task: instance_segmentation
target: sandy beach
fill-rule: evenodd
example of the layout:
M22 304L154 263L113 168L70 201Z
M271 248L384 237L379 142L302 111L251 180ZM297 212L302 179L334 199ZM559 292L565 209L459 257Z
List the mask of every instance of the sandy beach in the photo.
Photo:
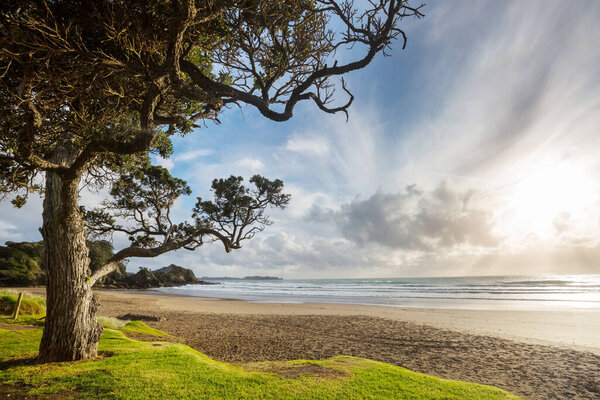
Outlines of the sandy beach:
M491 311L420 309L342 304L307 303L303 304L260 303L171 295L151 290L95 290L101 302L100 315L143 320L150 325L176 336L178 340L218 360L230 362L244 362L268 360L321 359L341 354L362 357L390 363L439 377L493 385L532 399L600 399L600 314L596 311ZM29 288L32 293L44 294L44 288Z

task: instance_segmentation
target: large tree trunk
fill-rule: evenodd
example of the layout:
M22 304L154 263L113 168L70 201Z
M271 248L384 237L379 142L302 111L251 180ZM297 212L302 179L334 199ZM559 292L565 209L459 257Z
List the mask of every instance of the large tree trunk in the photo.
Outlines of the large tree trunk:
M93 294L88 282L89 262L86 240L87 235L78 205L79 176L72 178L65 178L54 172L47 172L44 204L42 233L44 241L44 259L47 276L46 290L47 294L47 315L39 353L39 360L44 362L81 360L96 356L98 344L103 328L96 320L95 313L98 307L98 303Z

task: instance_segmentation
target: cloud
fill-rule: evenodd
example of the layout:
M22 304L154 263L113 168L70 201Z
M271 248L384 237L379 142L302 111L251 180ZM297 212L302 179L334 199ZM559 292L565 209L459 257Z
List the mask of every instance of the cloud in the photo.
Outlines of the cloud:
M358 244L373 243L396 249L430 251L462 245L485 247L493 247L499 244L500 240L493 232L494 224L491 212L471 206L471 199L476 193L472 191L460 191L454 187L450 181L443 181L436 189L430 192L421 191L414 185L410 185L402 192L391 194L378 191L366 200L356 199L344 205L336 212L324 210L314 207L309 213L309 218L316 220L334 221L344 237Z
M156 156L155 161L156 159L156 164L157 164L162 167L168 169L166 170L171 170L174 166L175 165L172 159L166 159L162 157L158 156Z
M36 241L41 240L41 235L38 228L42 226L42 207L43 199L37 195L33 194L28 197L26 205L21 208L14 208L7 198L0 202L0 244L4 241Z
M196 149L198 150L194 150L181 153L175 155L174 160L178 162L187 162L195 160L198 158L203 157L210 155L214 153L214 151L210 149Z
M248 171L251 173L257 172L261 170L265 167L264 163L258 159L249 158L245 158L240 160L235 163L236 166Z
M561 213L554 219L553 224L556 232L560 234L568 230L570 226L570 221L571 217L569 213L564 212L562 213Z
M12 224L2 220L0 220L0 240L5 241L9 240L13 241L22 240L22 234L18 230L16 226Z
M164 158L160 156L155 156L155 160L156 164L165 168L168 170L172 170L177 162L185 163L196 160L198 158L206 156L213 154L213 151L209 149L199 149L185 152L176 155L170 158Z
M225 271L238 276L261 274L302 278L337 277L342 269L347 276L366 275L385 270L381 275L389 275L391 270L398 267L397 259L380 252L365 252L347 240L313 235L312 237L281 232L270 235L263 234L243 244L243 248L227 254L219 243L204 246L194 252L177 252L177 258L181 264L193 269L198 276L214 275L219 271ZM173 254L168 257L164 256L146 261L157 267L163 265L173 258Z
M288 140L285 149L292 152L301 153L309 156L320 157L327 155L330 151L329 144L323 136L318 135L307 136L304 135L300 136L294 136Z

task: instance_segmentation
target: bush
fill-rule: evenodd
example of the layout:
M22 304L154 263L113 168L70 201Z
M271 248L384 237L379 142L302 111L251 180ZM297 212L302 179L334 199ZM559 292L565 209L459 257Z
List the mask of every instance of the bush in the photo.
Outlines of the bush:
M41 257L43 249L42 242L33 242L35 243L23 242L19 243L13 242L6 242L6 246L0 246L0 284L9 285L35 285L44 283L45 279L44 273L41 267Z

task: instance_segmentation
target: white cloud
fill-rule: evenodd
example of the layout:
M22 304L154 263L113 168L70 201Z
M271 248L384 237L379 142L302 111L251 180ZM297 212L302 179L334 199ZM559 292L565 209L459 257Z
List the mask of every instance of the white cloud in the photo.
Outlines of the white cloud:
M156 156L156 163L160 166L167 169L167 170L171 170L174 166L175 165L172 159L166 159L162 157L158 156Z
M210 155L214 153L214 151L210 149L196 149L198 150L186 151L188 152L179 153L173 157L175 161L187 162L195 160L201 157L204 157Z
M330 150L329 144L325 138L321 135L316 134L310 135L303 135L305 134L291 137L286 144L285 149L292 152L301 153L305 155L316 157L322 157L327 155Z
M0 242L8 240L13 241L36 241L41 240L41 235L38 229L42 224L42 207L43 199L39 196L33 194L28 197L28 201L24 207L18 209L13 207L7 198L0 203Z
M244 169L249 171L251 173L257 172L263 170L265 166L263 162L258 159L249 158L245 158L240 160L235 163L236 166Z
M12 224L2 220L0 220L0 240L5 241L17 241L22 239L22 234L18 230L16 226Z

